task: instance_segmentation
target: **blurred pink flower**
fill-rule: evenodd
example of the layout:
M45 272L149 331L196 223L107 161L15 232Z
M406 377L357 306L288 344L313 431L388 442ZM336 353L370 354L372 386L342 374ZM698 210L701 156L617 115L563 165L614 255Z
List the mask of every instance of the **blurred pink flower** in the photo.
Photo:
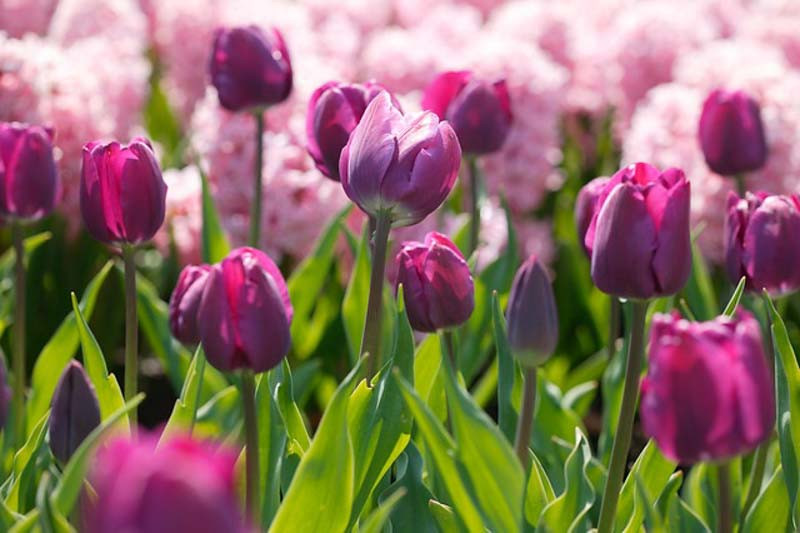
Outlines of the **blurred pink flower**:
M0 32L4 32L10 37L19 38L27 33L44 34L47 30L56 7L58 0L3 0L0 4Z

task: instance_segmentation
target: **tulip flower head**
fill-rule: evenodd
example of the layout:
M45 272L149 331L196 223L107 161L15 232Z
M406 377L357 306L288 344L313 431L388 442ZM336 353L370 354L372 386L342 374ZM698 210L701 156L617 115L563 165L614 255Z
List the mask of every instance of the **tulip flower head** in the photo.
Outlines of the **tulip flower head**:
M62 464L66 464L75 451L89 434L100 425L101 415L97 395L86 373L79 362L72 360L67 366L60 377L53 396L49 421L49 442L52 453Z
M609 177L598 177L585 184L580 190L576 199L575 210L575 222L578 233L578 239L581 246L588 256L589 252L586 246L585 241L585 237L595 213L598 201L609 180Z
M508 135L513 119L508 89L505 80L489 82L477 78L470 71L454 71L441 73L427 87L422 99L422 107L435 113L443 120L448 120L457 134L463 153L477 155L491 153L500 149Z
M441 205L454 185L460 164L461 150L455 133L447 122L441 122L431 111L404 115L393 103L390 95L383 90L368 105L361 120L350 136L347 144L342 151L339 166L341 182L345 193L364 212L374 217L389 216L394 227L413 225L419 222Z
M95 239L107 243L137 244L150 240L163 223L165 215L165 204L167 188L149 141L142 138L135 138L126 147L115 141L107 143L93 142L84 145L80 195L81 211L85 225Z
M170 328L175 338L186 344L196 344L200 341L197 325L197 316L205 284L212 267L203 263L202 265L188 265L181 272L169 303L169 316Z
M552 285L548 274L534 254L517 271L512 287L507 308L508 338L513 355L525 366L536 366L548 359L554 351L558 340L558 317Z
M403 284L405 304L411 326L417 331L428 332L459 326L468 320L474 308L474 290L473 279L468 265L454 243L444 235L436 232L431 232L426 235L424 243L416 242L405 242L396 258L398 266L397 285Z
M59 181L53 154L53 133L51 129L19 123L0 123L0 215L7 218L29 220L39 219L49 214L54 208L59 191Z
M656 315L653 320L649 350L649 371L642 383L641 416L645 433L653 438L667 457L684 464L713 460L722 460L750 451L770 436L775 420L775 406L771 376L766 363L758 322L748 312L740 311L733 317L721 316L707 322L690 322L676 315Z
M687 282L691 268L691 253L689 227L690 187L682 170L671 168L662 172L647 163L635 163L620 170L609 179L596 201L594 214L585 235L584 243L591 259L591 276L596 286L604 292L622 298L646 299L678 292Z

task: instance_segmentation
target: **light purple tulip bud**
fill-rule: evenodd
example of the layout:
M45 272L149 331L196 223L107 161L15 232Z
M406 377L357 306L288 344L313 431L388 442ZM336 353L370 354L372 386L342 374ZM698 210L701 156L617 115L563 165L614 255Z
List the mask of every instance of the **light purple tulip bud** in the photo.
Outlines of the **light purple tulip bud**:
M653 320L649 350L649 370L641 385L642 395L640 411L644 432L653 438L666 457L685 464L714 460L722 460L750 451L768 438L775 422L775 406L772 381L763 350L758 322L747 312L741 311L733 318L721 316L707 322L689 322L676 315L657 314Z
M393 103L390 95L383 91L370 102L361 120L352 133L340 157L340 177L345 194L364 212L374 217L388 215L395 227L412 225L421 221L440 206L451 190L457 177L461 159L461 150L454 131L447 122L441 122L431 111L404 115Z
M5 365L4 358L0 352L0 431L4 428L8 419L9 409L12 397L12 391L9 385L8 386L7 372Z
M188 265L181 272L169 303L169 314L170 328L174 337L183 343L190 345L197 344L200 340L199 332L197 326L197 317L200 304L207 279L212 267L203 263L202 265Z
M73 360L67 365L58 382L52 399L49 423L49 442L52 453L62 464L66 464L76 450L84 440L101 422L101 415L97 395L82 366L78 362Z
M761 192L755 194L747 193L745 200L731 192L728 199L728 214L725 231L726 266L729 277L735 284L745 275L748 289L758 291L765 289L776 295L795 291L800 287L800 198L796 196L771 195Z
M536 366L547 360L553 353L558 341L558 317L554 294L549 276L534 254L517 271L512 287L507 308L508 339L513 355L525 366Z
M244 247L234 250L219 264L213 266L206 280L198 315L198 328L207 359L216 368L225 371L244 368L260 373L275 367L287 354L290 344L290 325L293 313L285 281L279 269L267 255L256 249Z
M589 252L585 243L586 234L596 211L597 203L610 178L606 177L598 177L584 185L580 190L576 199L575 210L575 221L579 243L588 256Z
M0 123L0 215L7 218L34 220L48 215L54 208L60 190L58 176L54 159L52 142L53 134L51 129L19 123Z
M422 99L422 107L435 113L443 120L448 120L457 134L463 152L470 154L486 154L499 150L507 138L513 118L508 90L505 80L490 82L476 78L471 71L452 71L440 74L428 85Z
M698 132L701 147L708 165L715 173L728 176L735 175L760 169L766 162L768 151L759 107L755 100L742 91L730 91L718 89L710 93L703 105Z
M165 204L167 188L149 141L143 138L135 138L126 147L115 141L108 143L93 142L84 145L80 195L81 212L86 227L95 239L105 243L118 243L137 244L150 240L161 226L165 217Z
M403 285L405 303L409 321L413 329L423 332L429 332L459 326L468 320L474 308L474 290L473 279L468 265L454 243L444 235L436 232L431 232L426 235L424 243L416 242L405 242L396 258L398 266L397 286Z
M691 250L689 228L690 198L690 186L682 170L671 168L662 172L647 163L635 163L620 170L609 179L596 202L595 213L586 233L584 242L591 258L591 276L596 286L605 293L624 298L645 299L677 293L687 282L691 269Z
M216 31L210 63L211 81L217 91L220 104L229 111L239 111L251 108L264 107L282 102L287 99L291 92L293 83L293 73L288 51L282 35L276 28L269 28L264 30L254 25L229 28L221 28Z

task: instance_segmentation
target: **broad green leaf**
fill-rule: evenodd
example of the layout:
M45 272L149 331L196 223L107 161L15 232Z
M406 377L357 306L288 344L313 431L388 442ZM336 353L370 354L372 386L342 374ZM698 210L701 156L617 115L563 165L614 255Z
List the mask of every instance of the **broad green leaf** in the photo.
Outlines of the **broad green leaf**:
M178 164L181 158L182 138L181 126L169 102L168 98L159 81L160 76L153 76L149 88L149 96L143 114L144 124L149 137L160 144L163 149L162 160L162 168L169 168Z
M718 314L717 300L705 260L696 243L696 234L692 240L691 246L692 252L692 272L687 284L683 292L688 302L689 306L698 320L709 320Z
M202 241L201 239L203 262L211 264L221 261L230 251L230 246L220 220L220 218L214 203L207 178L201 164L197 163L197 168L201 179L202 197Z
M397 505L391 516L392 531L414 531L418 533L436 533L437 529L435 521L427 504L432 498L432 494L423 481L423 459L412 440L395 463L395 469L394 482L382 493L388 497L399 489L405 491L405 495Z
M462 530L459 525L455 513L451 507L433 499L431 499L428 504L431 513L435 519L438 526L438 530L444 533L458 533Z
M498 425L508 441L513 442L517 420L517 415L512 402L512 394L515 380L518 374L508 341L505 319L500 308L498 295L495 290L492 294L492 314L494 341L497 352L498 370L497 393L498 417Z
M662 492L675 469L676 464L662 455L652 440L650 440L639 455L624 482L620 495L614 522L615 531L637 532L641 526L646 512L642 499L636 500L636 484L637 475L642 481L642 488L646 494L646 502L654 502Z
M159 442L163 442L178 432L191 434L194 427L201 398L203 378L206 366L206 359L202 347L198 347L189 367L186 379L180 395L176 401L171 414L162 432Z
M375 509L367 518L362 526L357 529L362 533L381 533L391 514L399 502L405 495L404 489L398 489Z
M771 478L753 504L745 520L743 532L789 531L791 506L782 467L779 465Z
M733 293L722 314L726 316L733 316L738 306L744 291L746 283L746 277L742 276Z
M281 470L287 439L287 432L275 396L277 388L277 380L270 380L270 374L277 373L279 369L273 369L267 374L262 375L258 381L256 392L256 398L259 438L259 458L261 486L265 488L262 492L262 531L268 528L277 511L280 503L280 492Z
M677 494L683 482L683 470L676 470L670 477L663 490L654 503L654 507L659 516L662 523L666 522L668 515L670 506L672 502L673 498L678 498Z
M541 513L546 506L555 499L555 494L549 479L544 469L539 460L533 452L530 452L531 466L525 494L524 513L526 522L530 527L537 527Z
M24 445L15 453L13 465L13 481L5 503L12 512L27 512L28 504L33 502L33 491L35 487L35 478L37 474L36 459L38 455L43 448L48 426L49 410L40 419L34 427Z
M242 426L242 404L238 388L234 385L230 385L215 395L199 408L193 435L199 438L218 439L222 436L238 445L236 438Z
M675 497L671 502L667 524L667 530L671 533L711 533L711 529L706 524L700 516L681 498Z
M609 463L613 441L621 408L625 369L630 335L628 331L624 337L622 349L618 350L611 358L603 375L601 389L603 414L602 421L602 430L598 442L598 456L605 466ZM632 324L631 304L626 302L623 306L625 324Z
M274 391L274 397L286 428L289 445L289 452L302 456L309 448L311 441L301 412L294 399L292 375L288 362L285 358L282 363L280 372L274 371L270 373L271 386Z
M585 382L571 388L563 395L562 402L564 408L572 411L582 418L588 414L596 395L599 386L597 382Z

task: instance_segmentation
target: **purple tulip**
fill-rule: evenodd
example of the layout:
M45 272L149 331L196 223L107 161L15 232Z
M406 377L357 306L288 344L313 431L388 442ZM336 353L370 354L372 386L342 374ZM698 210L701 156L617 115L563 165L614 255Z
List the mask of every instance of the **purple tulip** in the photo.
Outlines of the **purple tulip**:
M421 221L444 201L455 183L460 165L461 151L456 135L448 123L439 121L434 113L423 112L404 115L393 103L390 95L383 91L370 102L361 120L352 133L341 155L339 168L342 185L346 194L364 212L375 217L388 215L395 227L412 225Z
M101 415L98 400L94 388L80 363L73 360L66 367L59 380L53 396L49 421L49 443L53 454L62 464L66 464L75 451L89 434L100 425Z
M115 141L108 143L92 142L84 145L80 197L81 211L85 225L94 238L102 242L136 244L150 240L163 223L165 215L165 203L167 188L149 141L143 138L136 138L126 147Z
M546 271L533 254L517 271L512 287L507 307L508 339L514 356L527 366L537 366L549 358L554 351L558 340L558 317L554 295L550 279Z
M282 102L292 93L293 73L288 51L281 33L276 28L269 28L265 31L254 25L238 27L218 29L215 34L210 64L211 80L217 91L220 104L229 111L238 111L250 108L264 107Z
M4 428L8 419L9 409L12 397L12 391L8 384L6 367L3 357L0 357L0 431Z
M32 220L41 218L49 214L54 208L59 191L59 181L54 159L52 142L53 134L51 129L19 123L0 123L0 213L3 217Z
M742 91L729 91L718 89L711 92L704 102L698 130L699 140L708 166L716 173L729 176L760 169L766 162L768 151L759 106L751 97Z
M580 190L576 199L575 210L575 222L578 234L578 239L581 246L585 252L589 255L589 251L585 243L585 237L595 213L598 201L610 178L606 177L598 177L584 185Z
M513 118L508 90L504 79L492 83L476 78L470 71L453 71L440 74L427 87L422 99L422 107L437 114L443 120L448 120L457 134L462 150L469 154L484 154L494 152L500 149L508 135Z
M667 457L684 464L710 460L721 460L750 451L769 437L775 421L775 407L771 376L766 363L758 322L748 312L740 311L734 318L722 316L707 322L690 322L675 315L656 315L653 320L649 350L649 371L641 385L642 395L640 412L645 433L653 438Z
M426 235L424 243L416 242L405 242L396 258L398 266L397 285L403 284L405 304L411 326L417 331L428 332L459 326L468 320L474 308L474 290L473 279L469 268L461 253L454 243L444 235L436 232L431 232Z
M643 299L676 293L686 284L691 270L691 251L689 230L690 186L682 170L671 168L662 172L647 163L635 163L620 170L609 179L596 201L595 212L585 236L584 242L591 258L591 276L596 286L604 292L618 297Z
M244 247L234 250L219 264L213 266L206 281L198 314L198 329L207 359L215 367L224 371L245 368L258 372L269 370L278 364L288 352L290 341L290 324L293 312L284 278L275 263L264 253L256 249Z
M136 441L121 437L115 438L97 452L89 478L97 497L85 510L85 532L90 533L106 533L114 531L136 533L173 533L177 532L210 533L222 532L247 533L252 531L246 522L240 509L236 490L235 469L236 454L184 437L177 437L158 443L155 437L145 436Z
M317 167L324 175L335 180L339 181L339 161L342 150L347 143L351 132L359 122L367 106L378 93L386 89L380 84L369 82L362 84L346 84L332 81L326 83L315 90L311 97L308 108L306 122L307 148ZM399 110L400 104L393 98L393 103Z
M791 292L800 288L800 232L800 198L796 196L771 195L761 192L755 194L747 193L745 200L731 192L728 199L728 214L725 233L726 263L727 271L732 282L736 283L745 275L748 289L759 291L765 289L774 294Z
M200 339L197 323L197 316L205 285L212 267L209 265L187 265L181 272L169 303L169 316L170 328L175 338L186 344L197 344Z

